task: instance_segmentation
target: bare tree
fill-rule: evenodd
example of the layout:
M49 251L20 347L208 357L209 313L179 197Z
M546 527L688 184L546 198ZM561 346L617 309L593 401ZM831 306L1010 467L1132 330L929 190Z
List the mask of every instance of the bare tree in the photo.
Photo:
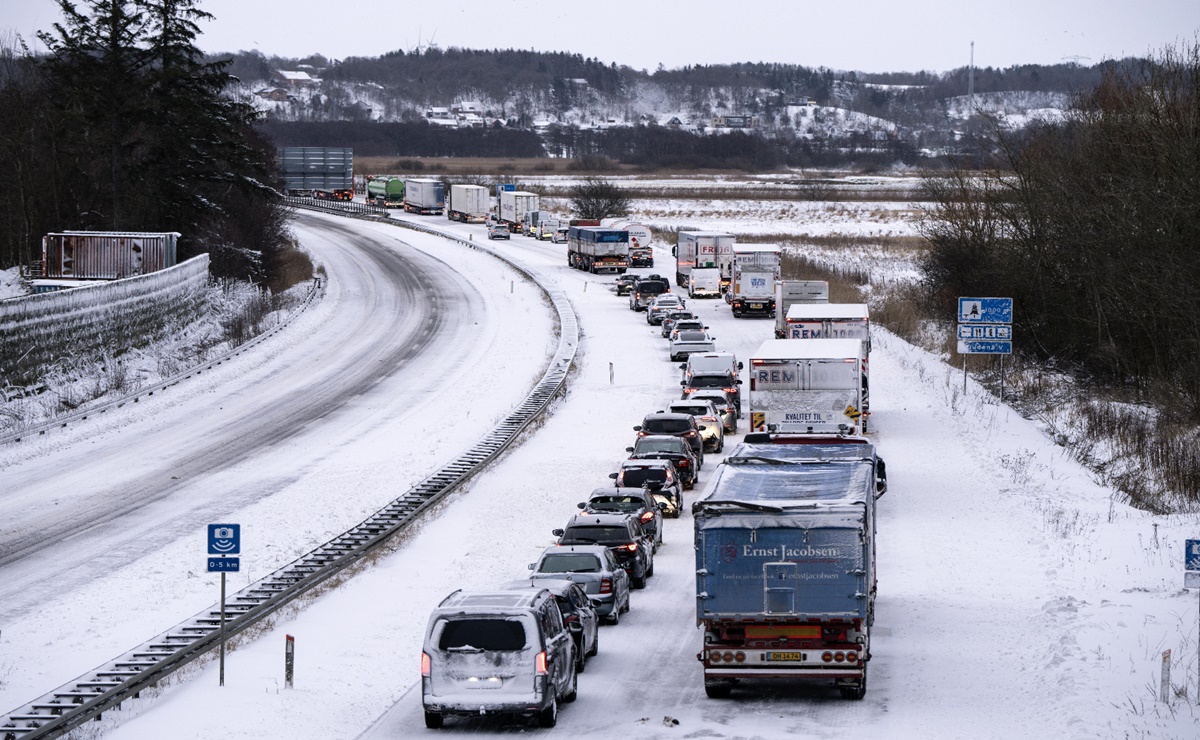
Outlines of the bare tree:
M608 217L628 215L631 207L631 201L622 188L606 180L595 178L589 178L569 190L571 210L581 219L600 219Z

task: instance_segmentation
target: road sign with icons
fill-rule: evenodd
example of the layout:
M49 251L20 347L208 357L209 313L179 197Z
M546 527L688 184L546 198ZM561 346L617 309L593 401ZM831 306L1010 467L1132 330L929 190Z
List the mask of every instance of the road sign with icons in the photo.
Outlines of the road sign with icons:
M208 524L208 554L221 556L234 555L240 554L240 524Z
M958 305L958 322L963 323L988 323L1011 324L1013 320L1013 298L977 297L960 297Z

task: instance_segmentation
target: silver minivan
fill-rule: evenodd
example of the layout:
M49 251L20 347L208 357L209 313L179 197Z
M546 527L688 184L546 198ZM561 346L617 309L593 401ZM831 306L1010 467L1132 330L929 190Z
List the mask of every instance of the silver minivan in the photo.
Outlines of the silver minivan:
M536 718L543 728L556 725L559 703L574 702L577 692L575 642L564 624L558 604L549 589L531 589L527 591L453 592L434 610L428 623L422 657L422 698L426 727L434 729L442 727L446 715L478 716L484 713Z

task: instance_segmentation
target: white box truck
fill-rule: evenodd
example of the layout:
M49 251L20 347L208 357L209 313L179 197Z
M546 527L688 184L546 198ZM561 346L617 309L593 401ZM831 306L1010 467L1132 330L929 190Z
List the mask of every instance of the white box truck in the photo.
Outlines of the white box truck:
M732 278L733 252L736 240L733 235L720 232L688 231L679 231L677 238L677 243L673 251L676 258L676 283L681 287L688 288L692 269L718 269L722 289L727 288Z
M780 278L781 248L776 244L735 244L733 248L732 281L726 296L730 303L734 317L752 316L774 317L776 313L774 285Z
M856 339L813 339L804 341L774 339L765 341L750 358L748 402L751 422L750 432L767 432L809 434L829 433L858 434L865 432L864 394L866 381L863 366L865 355L863 341Z
M776 338L787 338L786 317L791 306L797 304L816 304L828 302L828 283L824 281L796 280L780 280L775 282L776 319L775 334Z
M501 191L499 199L499 221L508 227L510 233L521 233L522 226L528 213L539 210L539 196L534 193L522 191Z
M445 186L440 180L420 178L418 179L405 179L405 211L425 215L441 215L445 207Z
M467 223L485 223L489 208L490 200L487 188L478 185L458 184L451 184L446 214L449 219Z

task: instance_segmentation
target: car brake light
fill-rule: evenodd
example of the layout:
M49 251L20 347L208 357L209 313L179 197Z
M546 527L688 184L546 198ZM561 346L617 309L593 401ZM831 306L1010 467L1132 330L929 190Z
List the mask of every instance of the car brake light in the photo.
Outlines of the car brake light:
M431 674L431 660L429 655L423 652L421 659L421 675L428 678Z
M691 430L687 432L682 436L689 437L695 437L697 433L696 432L695 430Z
M605 594L612 593L612 580L609 578L603 578L600 583L599 594Z
M641 521L646 522L650 521L653 517L653 512L649 511L645 511L641 516Z
M543 651L536 656L535 669L538 675L545 675L548 673L547 666L547 653Z
M690 465L689 461L685 459L681 459L678 463L679 468L680 467L689 467Z
M738 388L734 387L730 387L728 388L723 388L722 390L727 393L736 393Z
M637 542L628 544L617 546L616 549L624 551L632 552L636 552L638 548Z

